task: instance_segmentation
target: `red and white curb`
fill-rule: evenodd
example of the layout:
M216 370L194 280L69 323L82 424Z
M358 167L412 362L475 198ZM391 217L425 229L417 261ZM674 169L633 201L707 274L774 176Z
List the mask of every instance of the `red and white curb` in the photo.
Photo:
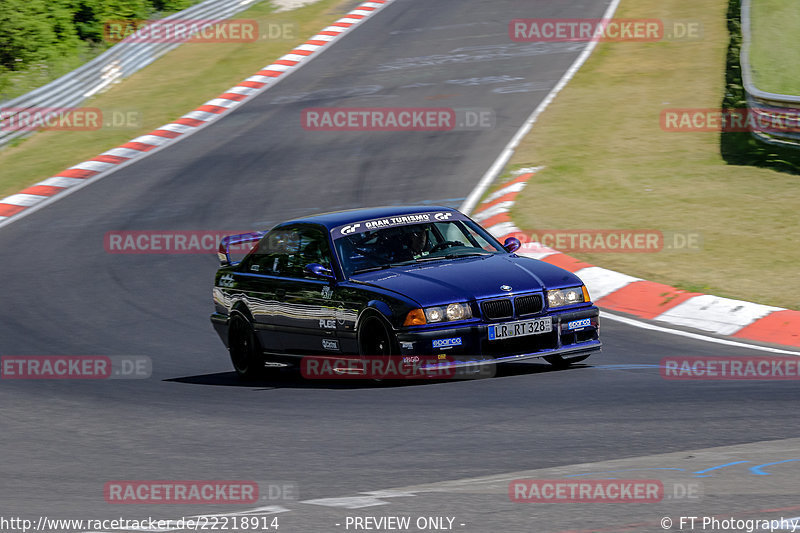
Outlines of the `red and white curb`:
M60 198L68 191L106 176L125 165L143 158L154 151L174 143L223 116L255 95L274 85L328 48L343 35L395 0L372 0L363 3L329 26L325 28L301 45L222 94L176 120L86 161L80 163L8 197L0 199L0 227Z
M645 280L586 263L539 243L523 243L519 254L541 260L573 272L584 281L595 304L604 309L617 311L643 318L749 340L800 347L800 312L776 307L685 291L666 285ZM519 170L517 176L494 191L476 209L472 218L481 224L502 242L506 237L523 232L512 223L509 212L518 194L541 167Z

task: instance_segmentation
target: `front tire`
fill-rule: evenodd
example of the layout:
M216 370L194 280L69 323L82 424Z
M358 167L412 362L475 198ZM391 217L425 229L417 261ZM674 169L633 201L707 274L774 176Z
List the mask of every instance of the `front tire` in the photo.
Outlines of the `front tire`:
M358 337L358 342L360 355L365 356L389 356L397 352L394 348L394 340L385 321L375 316L370 316L363 321L359 328Z
M232 316L229 329L229 351L233 366L239 377L245 379L253 379L264 375L264 359L252 325L245 317L237 313Z
M383 356L388 357L397 353L396 347L396 341L386 321L376 316L371 316L364 319L359 327L358 338L359 353L362 358L365 357L370 358L378 356ZM397 376L373 375L372 378L374 382L380 382L384 379L391 379ZM368 361L365 361L365 368L372 368Z

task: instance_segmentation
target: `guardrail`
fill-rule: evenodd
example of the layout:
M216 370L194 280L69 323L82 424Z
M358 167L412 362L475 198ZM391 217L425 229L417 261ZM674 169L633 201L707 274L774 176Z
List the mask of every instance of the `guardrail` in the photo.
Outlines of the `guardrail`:
M751 132L758 139L773 144L796 147L800 147L800 96L788 95L767 92L759 89L754 85L752 70L749 62L750 34L750 0L742 0L741 7L741 20L742 42L740 53L740 61L743 85L747 102L748 112L752 115L749 120Z
M15 116L28 110L43 109L74 108L92 96L150 64L159 57L184 43L180 42L130 42L122 41L88 63L57 79L24 95L5 102L0 102L0 108L4 109L4 118L13 126L0 128L0 148L14 139L32 134L29 124L21 125L19 120L14 120ZM158 22L190 19L207 21L224 20L246 9L259 0L208 0L159 20ZM63 113L53 112L54 117Z

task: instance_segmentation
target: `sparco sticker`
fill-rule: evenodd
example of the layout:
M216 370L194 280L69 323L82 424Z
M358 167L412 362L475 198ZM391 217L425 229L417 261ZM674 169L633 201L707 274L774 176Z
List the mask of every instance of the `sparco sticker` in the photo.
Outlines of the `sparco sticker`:
M456 338L434 339L433 342L433 348L438 348L443 349L462 345L462 337L454 337Z
M589 317L585 319L577 320L568 322L567 327L568 330L580 329L591 326L591 321Z

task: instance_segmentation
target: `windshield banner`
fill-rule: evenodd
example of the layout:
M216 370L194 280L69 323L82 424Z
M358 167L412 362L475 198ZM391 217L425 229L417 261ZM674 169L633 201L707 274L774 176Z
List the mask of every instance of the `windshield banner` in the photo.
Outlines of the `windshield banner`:
M454 220L469 220L466 216L461 213L453 211L434 211L427 212L393 216L367 220L352 223L334 228L331 232L334 239L345 237L352 234L392 227L403 226L426 223L441 222L446 222Z

